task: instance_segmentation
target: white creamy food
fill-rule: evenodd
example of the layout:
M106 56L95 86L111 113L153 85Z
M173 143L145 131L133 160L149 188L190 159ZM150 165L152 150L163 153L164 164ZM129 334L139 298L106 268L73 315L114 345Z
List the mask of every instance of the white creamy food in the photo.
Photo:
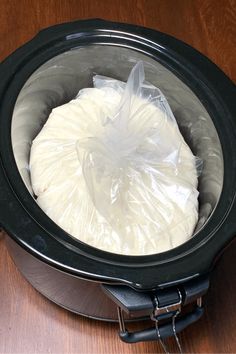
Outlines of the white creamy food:
M123 153L124 139L119 143L117 132L113 132L113 127L107 129L106 117L113 117L122 96L122 86L117 90L105 85L81 90L77 98L63 105L53 109L45 125L33 142L30 157L30 166L32 186L39 205L50 218L71 235L85 243L105 251L127 255L144 255L162 252L173 248L187 241L192 235L198 219L198 206L197 175L194 156L185 142L176 124L166 118L163 112L155 105L140 98L135 99L130 108L134 118L130 119L126 134L135 140L135 162L129 160ZM104 150L104 156L98 150L98 157L102 156L102 166L112 166L118 159L114 152L121 156L120 161L125 164L124 172L128 175L122 179L124 194L114 198L114 206L106 204L110 197L108 187L111 180L108 171L114 171L113 167L109 168L106 176L102 173L101 181L95 175L96 203L108 205L107 214L103 214L96 206L87 185L83 171L83 155L85 147L92 137L97 144L109 133L116 145L110 150ZM140 155L142 159L142 169L138 164ZM127 221L121 220L127 216Z

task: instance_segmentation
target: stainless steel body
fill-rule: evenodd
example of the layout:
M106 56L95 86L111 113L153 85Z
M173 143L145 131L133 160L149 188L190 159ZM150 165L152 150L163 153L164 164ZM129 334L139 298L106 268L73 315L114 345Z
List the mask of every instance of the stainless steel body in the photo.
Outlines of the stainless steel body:
M117 306L110 298L105 295L100 282L86 280L63 272L34 257L15 242L8 236L6 236L6 242L8 250L13 260L17 267L23 275L31 284L31 285L50 300L62 307L72 312L88 317L100 320L111 321L118 321ZM131 317L125 314L125 319L134 320L135 316ZM140 316L135 319L140 319Z

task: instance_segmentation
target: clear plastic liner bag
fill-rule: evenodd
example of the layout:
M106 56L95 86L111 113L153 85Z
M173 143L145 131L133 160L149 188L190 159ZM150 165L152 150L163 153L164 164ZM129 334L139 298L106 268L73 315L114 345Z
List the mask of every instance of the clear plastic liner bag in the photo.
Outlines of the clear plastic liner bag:
M112 91L117 95L117 104L111 115L107 114L100 110L96 121L91 122L89 129L89 136L77 139L76 148L86 186L91 199L97 211L107 222L123 242L122 250L117 249L117 253L142 254L164 251L180 244L192 236L198 219L198 202L197 179L201 166L201 161L193 155L179 131L178 126L168 103L161 91L145 80L143 62L138 62L132 70L126 83L110 78L98 75L94 76L94 88ZM94 237L103 238L103 233ZM78 99L83 93L83 89L78 95Z
M169 105L160 90L145 81L143 63L139 62L133 69L126 83L107 77L94 75L94 88L87 88L80 90L78 96L71 101L52 110L44 126L33 142L30 154L30 174L33 191L37 198L37 202L47 215L72 236L90 245L110 252L129 255L142 255L158 253L180 245L192 236L198 219L198 195L197 186L198 182L199 160L193 154L181 135Z

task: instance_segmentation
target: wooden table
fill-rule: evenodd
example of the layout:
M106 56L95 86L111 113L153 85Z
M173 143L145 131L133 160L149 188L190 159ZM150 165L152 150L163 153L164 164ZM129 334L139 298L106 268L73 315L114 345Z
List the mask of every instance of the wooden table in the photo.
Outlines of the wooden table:
M12 51L35 35L41 28L58 23L79 19L92 17L132 23L154 28L172 35L188 43L206 55L218 65L232 80L236 80L235 52L236 42L236 0L204 0L200 1L182 0L138 0L134 1L126 0L18 0L0 0L0 60L9 55ZM42 296L28 284L15 267L7 252L4 241L4 233L1 233L0 241L0 353L150 353L162 352L160 345L156 343L129 345L122 343L117 336L117 325L90 320L70 313L53 304ZM236 246L235 241L226 251L224 255L218 263L212 278L210 290L205 300L206 306L206 313L200 321L187 329L179 336L184 352L199 353L231 353L236 352L236 313L235 309L236 289ZM173 340L168 340L169 350L173 352L178 351Z

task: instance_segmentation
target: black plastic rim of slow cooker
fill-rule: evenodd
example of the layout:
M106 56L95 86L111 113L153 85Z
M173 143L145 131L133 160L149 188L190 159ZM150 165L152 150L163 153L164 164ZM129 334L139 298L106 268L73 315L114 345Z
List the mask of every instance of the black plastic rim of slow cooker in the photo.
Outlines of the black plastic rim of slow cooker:
M232 157L236 150L232 143L235 138L236 127L233 118L236 110L234 100L235 88L232 82L211 62L195 50L184 43L162 33L141 27L98 20L86 20L67 24L58 25L44 30L30 42L19 49L2 63L0 69L3 80L0 86L0 97L3 97L1 108L1 153L2 166L5 176L1 175L5 188L1 189L3 197L0 201L5 201L0 217L3 226L16 241L33 254L50 264L66 271L84 277L103 281L124 282L138 289L149 289L169 283L181 281L207 272L211 266L214 259L222 248L232 239L236 230L232 208L235 196L235 163ZM106 44L132 47L133 50L141 51L162 63L184 81L197 95L213 119L222 143L224 141L224 161L226 168L223 191L217 208L209 221L200 233L186 243L170 251L156 255L131 257L117 255L101 251L82 243L70 237L44 214L29 194L17 170L12 151L10 135L11 121L11 116L18 93L27 79L37 67L52 57L78 45L101 44ZM216 118L223 116L225 120L224 124ZM9 183L14 191L9 188Z

